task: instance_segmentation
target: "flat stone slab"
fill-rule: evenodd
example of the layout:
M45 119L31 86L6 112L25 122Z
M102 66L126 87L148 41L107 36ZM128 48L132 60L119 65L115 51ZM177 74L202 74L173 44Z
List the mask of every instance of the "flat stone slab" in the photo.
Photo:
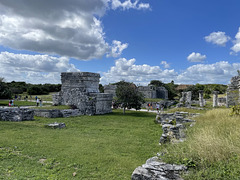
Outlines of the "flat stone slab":
M46 127L53 128L53 129L57 128L62 129L60 128L65 128L66 127L65 123L61 123L55 122L53 123L51 123L44 126Z

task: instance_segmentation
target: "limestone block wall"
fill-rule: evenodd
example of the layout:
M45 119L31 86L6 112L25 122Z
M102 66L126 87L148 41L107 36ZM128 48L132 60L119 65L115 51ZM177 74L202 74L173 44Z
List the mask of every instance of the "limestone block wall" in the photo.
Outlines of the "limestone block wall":
M164 87L157 87L157 98L166 99L168 99L168 90Z
M232 77L231 82L228 86L227 93L227 106L229 106L236 105L240 103L240 94L239 96L240 90L239 92L240 86L239 87L240 80L240 76L234 76L236 77Z
M95 93L99 93L99 84L100 74L96 73L84 72L64 72L62 73L61 74L62 87L61 91L63 91L71 89L79 88L81 92L88 92Z
M116 91L117 85L105 85L104 88L104 93L112 94L114 98L115 96L116 98Z
M36 116L50 118L68 117L71 117L83 115L79 109L69 109L61 110L53 109L55 110L39 109L34 109L34 115Z
M85 115L103 114L112 112L111 108L112 104L112 95L110 94L103 93L99 93L99 82L100 74L96 73L82 72L65 72L61 74L62 87L60 92L54 95L53 96L53 104L58 105L74 105L80 112L80 114Z
M24 108L0 108L0 120L3 121L20 121L33 120L34 118L34 111L32 109Z
M111 113L112 111L112 100L113 96L112 94L102 93L95 94L97 93L93 94L90 94L91 97L96 98L96 107L95 112L96 114L100 114Z

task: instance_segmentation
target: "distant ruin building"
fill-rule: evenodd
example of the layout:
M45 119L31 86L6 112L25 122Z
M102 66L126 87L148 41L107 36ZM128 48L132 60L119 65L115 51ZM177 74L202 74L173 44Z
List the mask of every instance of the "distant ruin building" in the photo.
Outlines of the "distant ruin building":
M113 85L109 84L110 85L105 85L104 88L104 93L108 93L113 95L113 97L116 97L116 91L117 85Z
M238 70L238 75L231 78L231 81L229 85L228 84L227 95L227 106L236 105L240 103L240 94L239 96L240 90L240 73Z
M156 87L152 85L148 85L150 86L140 86L138 87L138 91L139 91L144 94L144 97L147 98L151 98L156 99L154 98L168 99L168 92L166 88L164 87ZM113 85L109 84L110 85L105 85L104 87L104 91L105 93L109 93L113 95L115 98L116 96L116 91L117 85Z
M82 115L86 115L103 114L112 112L111 105L112 107L112 94L103 93L99 93L99 84L100 74L96 73L84 72L65 72L61 73L61 80L62 84L61 91L58 93L53 95L53 104L56 105L68 105L73 106L80 110L80 111Z
M156 87L152 85L148 85L150 86L140 86L139 85L138 90L144 94L145 98L151 98L156 99L154 98L168 99L168 92L166 88L164 87Z

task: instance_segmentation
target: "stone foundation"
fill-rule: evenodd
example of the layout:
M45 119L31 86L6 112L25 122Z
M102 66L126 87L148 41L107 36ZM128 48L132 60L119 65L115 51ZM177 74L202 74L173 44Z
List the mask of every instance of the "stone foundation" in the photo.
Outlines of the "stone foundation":
M15 121L15 122L19 121L23 121L34 120L34 110L26 108L0 108L0 120L3 121Z

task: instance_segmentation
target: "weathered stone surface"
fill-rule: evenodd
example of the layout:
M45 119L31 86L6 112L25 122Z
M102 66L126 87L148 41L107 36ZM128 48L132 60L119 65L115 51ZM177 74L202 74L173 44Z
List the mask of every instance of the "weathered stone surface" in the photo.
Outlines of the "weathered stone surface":
M176 106L179 107L191 107L192 101L191 103L192 93L193 92L189 91L187 92L182 92L182 97L180 99L180 103Z
M0 120L5 121L22 121L33 120L34 118L34 111L32 109L24 108L0 108Z
M68 117L71 117L83 115L83 113L78 109L70 109L60 110L54 109L56 110L39 109L34 109L34 115L36 116L50 118Z
M231 81L229 85L228 86L227 93L226 102L226 106L228 107L230 106L239 104L240 102L240 76L238 73L238 75L231 78Z
M185 172L187 169L188 168L182 165L168 164L167 164L163 162L157 157L153 157L153 158L148 159L145 164L136 168L132 174L132 180L175 180L182 180L181 176L180 178L180 173L183 172Z
M213 107L217 107L218 105L218 93L220 92L216 91L213 91Z
M63 73L61 74L62 86L61 91L53 96L53 104L56 105L74 105L80 111L79 114L82 115L86 115L103 114L112 112L111 108L112 104L112 94L103 93L99 93L99 82L100 74L96 73L82 72L73 72L69 73Z
M150 85L148 86L140 86L138 87L138 91L139 91L144 94L145 98L155 98L168 99L168 90L164 87L157 87ZM105 85L104 88L104 92L107 93L113 94L113 96L116 96L116 90L117 86L115 85Z
M174 142L183 141L185 137L185 126L182 124L189 122L191 122L192 123L196 121L186 118L191 115L192 116L197 115L195 114L190 114L186 112L174 112L176 113L157 114L155 122L158 123L162 124L162 128L163 132L159 142L161 144L169 142Z
M199 93L199 103L200 107L203 107L204 105L203 92L203 90L200 90Z

